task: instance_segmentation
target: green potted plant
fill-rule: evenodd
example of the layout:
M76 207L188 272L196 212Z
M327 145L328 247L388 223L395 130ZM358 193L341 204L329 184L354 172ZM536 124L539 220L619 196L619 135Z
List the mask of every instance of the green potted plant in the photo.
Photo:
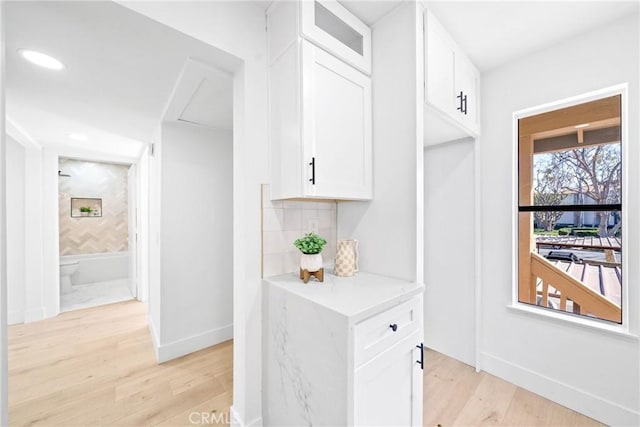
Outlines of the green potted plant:
M322 259L321 252L327 241L320 236L314 233L308 233L293 242L294 246L302 252L300 269L310 272L318 272L322 267L323 262Z
M81 206L80 209L81 216L83 216L85 217L90 215L93 210L91 207L87 206Z

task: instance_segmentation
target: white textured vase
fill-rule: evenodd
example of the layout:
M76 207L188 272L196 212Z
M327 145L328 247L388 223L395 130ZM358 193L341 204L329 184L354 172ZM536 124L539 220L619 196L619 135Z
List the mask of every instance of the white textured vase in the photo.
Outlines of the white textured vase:
M301 259L300 266L301 270L306 270L309 272L315 272L319 271L322 267L323 263L321 254L320 253L316 254L302 254Z

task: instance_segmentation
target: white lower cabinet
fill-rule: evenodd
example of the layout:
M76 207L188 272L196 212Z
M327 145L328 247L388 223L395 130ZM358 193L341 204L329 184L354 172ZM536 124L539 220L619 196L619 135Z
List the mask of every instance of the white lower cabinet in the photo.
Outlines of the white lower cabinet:
M422 388L423 286L396 279L363 273L350 278L340 278L325 274L325 282L303 285L295 274L266 279L264 297L263 421L265 425L310 425L415 426L422 425Z
M418 330L405 338L355 371L354 386L355 384L354 420L356 425L371 425L416 426L422 425L422 402L423 388L421 360L423 356L421 345L416 344L421 342L421 336Z

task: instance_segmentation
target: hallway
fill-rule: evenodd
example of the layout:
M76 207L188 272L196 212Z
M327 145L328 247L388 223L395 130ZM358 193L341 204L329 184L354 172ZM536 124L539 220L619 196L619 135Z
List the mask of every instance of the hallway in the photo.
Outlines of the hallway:
M160 365L157 364L150 335L147 328L145 304L134 301L120 303L65 313L53 319L9 327L8 351L9 355L9 421L11 426L44 425L178 425L211 424L213 414L226 423L229 419L227 414L232 401L232 340Z

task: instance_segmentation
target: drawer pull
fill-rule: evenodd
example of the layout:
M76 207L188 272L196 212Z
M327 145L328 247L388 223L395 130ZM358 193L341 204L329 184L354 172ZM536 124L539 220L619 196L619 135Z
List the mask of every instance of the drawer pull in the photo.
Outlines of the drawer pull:
M391 331L396 332L398 328L397 324L393 323L395 324L390 324L389 327L393 330Z
M418 360L415 362L419 364L421 369L423 370L424 368L424 347L423 343L418 344L420 345L416 345L416 348L420 349L420 360Z

